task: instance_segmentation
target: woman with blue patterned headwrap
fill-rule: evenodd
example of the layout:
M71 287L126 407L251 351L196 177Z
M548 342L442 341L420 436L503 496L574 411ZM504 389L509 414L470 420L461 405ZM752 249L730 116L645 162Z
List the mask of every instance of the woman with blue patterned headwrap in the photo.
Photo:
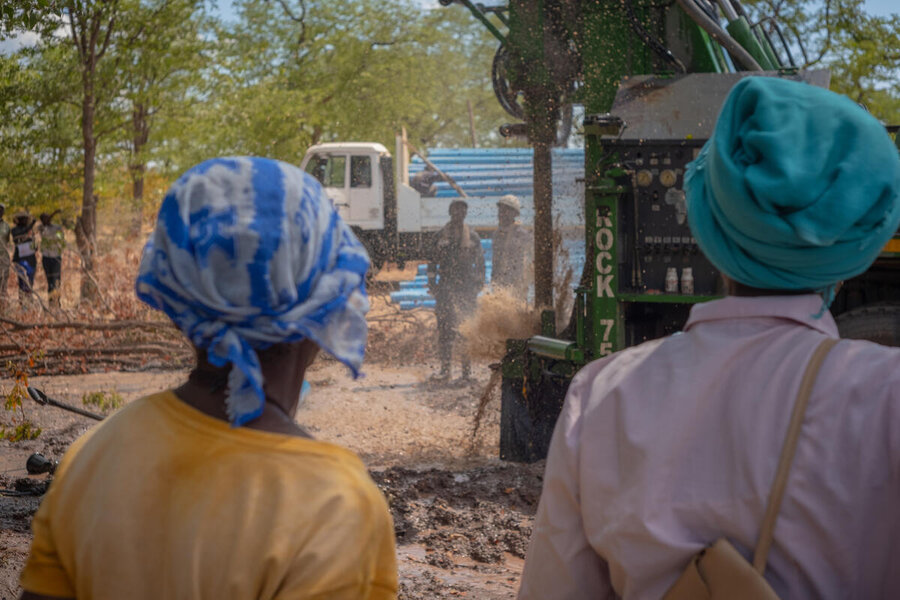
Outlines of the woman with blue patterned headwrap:
M281 163L262 159L218 159L202 163L181 177L163 201L156 229L145 250L136 285L138 297L168 315L216 368L231 364L225 405L230 422L238 426L261 416L266 404L257 351L275 344L309 339L359 374L366 340L365 312L369 309L363 282L369 264L366 252L324 196L320 187L309 182L305 173Z
M392 524L386 503L357 457L346 449L312 439L294 420L306 370L321 348L358 374L363 360L368 305L364 285L369 258L314 179L291 165L267 159L241 157L206 161L186 172L172 187L161 205L157 226L145 249L136 285L138 297L169 316L197 349L198 363L185 385L132 403L74 444L61 463L52 488L34 519L34 543L21 580L24 590L49 597L191 598L396 598L397 583Z
M834 318L822 307L832 299L837 282L866 270L900 222L900 159L883 126L847 98L806 84L767 77L747 77L734 87L724 104L713 135L687 173L685 189L691 230L708 258L729 277L729 297L695 305L682 333L636 346L586 365L571 383L550 445L541 497L518 598L663 598L696 554L723 537L745 557L756 546L791 415L806 368L818 348L827 352L808 399L765 567L765 579L780 598L892 598L900 587L900 570L896 569L900 515L900 350L857 340L839 340Z

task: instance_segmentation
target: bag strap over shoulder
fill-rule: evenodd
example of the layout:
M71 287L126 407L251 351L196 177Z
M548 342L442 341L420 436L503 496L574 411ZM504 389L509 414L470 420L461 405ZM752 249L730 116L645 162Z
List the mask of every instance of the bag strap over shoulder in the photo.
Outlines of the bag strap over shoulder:
M775 524L783 498L807 404L821 366L826 356L839 339L829 338L819 344L814 352L804 373L783 446L764 518L761 525L760 534L754 554L753 567L760 575L764 574L768 554L772 543Z

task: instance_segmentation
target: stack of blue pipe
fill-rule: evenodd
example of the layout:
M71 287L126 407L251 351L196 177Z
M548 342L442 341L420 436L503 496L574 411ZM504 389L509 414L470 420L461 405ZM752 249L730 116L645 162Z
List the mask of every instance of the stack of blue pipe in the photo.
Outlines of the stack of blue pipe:
M533 151L529 148L433 148L428 150L428 160L453 179L473 200L469 205L469 221L482 222L496 218L496 199L506 194L518 195L522 206L520 221L525 225L533 224ZM552 153L552 166L553 214L554 226L573 227L583 226L584 170L584 148L553 148ZM434 182L436 198L455 198L459 195L455 188L445 181ZM409 166L409 175L413 176L426 168L424 161L416 155Z
M401 310L409 310L417 308L431 308L435 307L435 301L428 291L427 264L420 264L414 279L410 281L400 281L399 290L390 294L390 299L392 303L398 304ZM482 239L481 243L486 263L486 284L490 283L492 264L492 239Z

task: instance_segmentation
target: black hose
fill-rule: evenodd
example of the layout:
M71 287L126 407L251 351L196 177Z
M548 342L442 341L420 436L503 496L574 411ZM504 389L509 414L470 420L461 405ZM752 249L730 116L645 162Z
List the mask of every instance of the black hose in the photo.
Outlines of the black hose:
M635 14L632 0L622 0L630 23L634 31L644 42L649 47L656 53L669 63L674 65L682 74L687 72L685 65L661 42L650 35L639 20Z
M769 18L772 24L775 31L779 38L788 58L789 62L792 67L797 67L796 63L792 53L787 43L780 26L774 18Z
M698 0L697 4L701 10L703 10L710 19L716 22L719 18L716 5L706 0Z
M764 21L769 21L781 40L782 45L786 53L789 62L792 67L796 66L794 59L777 22L774 18L770 16L760 20L757 26L761 25ZM749 22L749 16L743 7L739 0L730 0L731 4L739 15L745 17ZM775 47L767 31L762 28L762 34L765 38L773 52L775 52ZM776 54L780 63L780 57Z
M772 42L772 40L762 23L758 23L754 29L760 33L777 59L778 63L777 67L782 67L783 63L780 56L775 52L775 46ZM793 61L791 61L791 65L793 66Z

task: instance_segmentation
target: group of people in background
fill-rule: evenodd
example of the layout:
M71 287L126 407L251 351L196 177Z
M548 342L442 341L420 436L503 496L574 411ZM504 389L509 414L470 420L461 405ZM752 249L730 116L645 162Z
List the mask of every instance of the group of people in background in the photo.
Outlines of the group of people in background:
M7 285L10 269L14 269L18 281L20 302L25 303L32 292L37 268L37 253L41 253L41 263L47 281L49 303L59 306L60 301L60 288L62 264L62 252L65 246L64 232L60 225L53 223L53 219L60 211L49 213L41 213L37 221L26 210L14 214L12 227L4 220L5 206L0 203L0 284L0 302L5 303L7 292ZM36 239L36 233L40 240L39 247ZM10 250L12 250L12 259L10 262Z
M435 382L450 380L453 346L459 342L459 324L475 311L477 298L484 286L486 277L485 259L479 234L465 223L469 205L463 199L455 199L449 206L450 222L439 231L428 270L429 288L435 299L435 312L437 323L440 370L434 377ZM493 236L491 282L494 288L508 288L519 298L527 298L529 283L526 267L531 250L531 234L517 222L521 209L520 200L515 195L505 195L498 200L498 227ZM461 376L464 381L471 377L470 360L464 349L460 349Z

